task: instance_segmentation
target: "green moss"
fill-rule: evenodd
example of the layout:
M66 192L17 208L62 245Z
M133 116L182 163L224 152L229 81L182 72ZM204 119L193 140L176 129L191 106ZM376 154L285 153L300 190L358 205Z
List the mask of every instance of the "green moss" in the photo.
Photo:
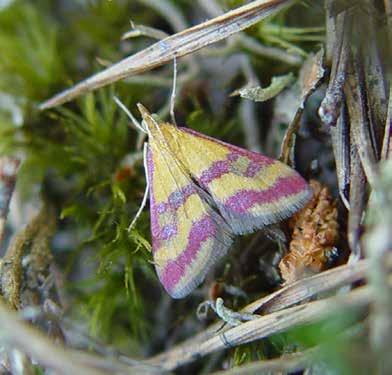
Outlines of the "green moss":
M47 16L47 2L39 1L40 7L33 5L29 2L17 1L0 13L0 23L1 27L0 40L0 50L2 51L0 59L0 91L6 92L16 96L21 100L41 100L49 94L49 89L63 74L61 55L58 46L58 29L54 20Z

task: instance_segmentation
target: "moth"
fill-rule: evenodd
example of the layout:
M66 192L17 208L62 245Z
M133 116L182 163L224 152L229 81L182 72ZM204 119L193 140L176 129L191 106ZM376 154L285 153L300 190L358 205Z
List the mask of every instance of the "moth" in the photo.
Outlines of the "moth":
M229 250L235 236L252 232L265 226L289 217L303 206L311 196L311 190L305 180L294 170L282 163L257 153L246 150L204 135L192 130L156 120L143 105L137 104L143 120L138 129L147 133L149 139L144 148L146 176L146 193L141 207L135 219L143 208L148 194L150 198L150 213L153 257L158 276L166 291L174 298L182 298L189 294L202 282L210 268ZM118 102L136 124L137 122L126 108Z

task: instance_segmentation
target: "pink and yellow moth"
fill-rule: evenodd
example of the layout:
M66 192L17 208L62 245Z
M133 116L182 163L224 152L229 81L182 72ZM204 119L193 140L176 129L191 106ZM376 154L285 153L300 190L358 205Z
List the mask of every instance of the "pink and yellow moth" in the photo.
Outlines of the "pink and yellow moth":
M311 195L311 190L305 180L294 170L282 163L257 153L240 148L201 134L193 130L158 121L140 104L138 104L143 120L139 128L148 134L149 140L144 149L147 186L145 198L139 211L143 208L149 192L153 258L158 276L166 291L174 298L183 298L191 292L202 282L212 265L225 255L232 244L234 236L249 233L268 225L289 217L306 203ZM137 123L127 110L132 120Z

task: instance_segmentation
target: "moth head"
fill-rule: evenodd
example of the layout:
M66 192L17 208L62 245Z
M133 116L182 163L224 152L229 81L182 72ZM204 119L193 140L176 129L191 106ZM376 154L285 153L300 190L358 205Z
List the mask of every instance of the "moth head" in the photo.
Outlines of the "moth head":
M142 104L138 103L137 106L142 117L142 124L145 129L150 136L159 131L159 125L157 121L154 117Z

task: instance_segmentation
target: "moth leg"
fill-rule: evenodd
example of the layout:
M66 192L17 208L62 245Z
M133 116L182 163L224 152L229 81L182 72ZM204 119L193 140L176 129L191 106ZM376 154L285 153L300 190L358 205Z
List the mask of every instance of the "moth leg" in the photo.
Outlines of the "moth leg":
M146 182L146 186L143 198L140 206L134 218L130 224L128 228L129 232L133 227L144 209L146 205L149 193L149 189L150 185L147 172L147 149L148 145L146 141L144 144L143 155L143 161L144 165Z

